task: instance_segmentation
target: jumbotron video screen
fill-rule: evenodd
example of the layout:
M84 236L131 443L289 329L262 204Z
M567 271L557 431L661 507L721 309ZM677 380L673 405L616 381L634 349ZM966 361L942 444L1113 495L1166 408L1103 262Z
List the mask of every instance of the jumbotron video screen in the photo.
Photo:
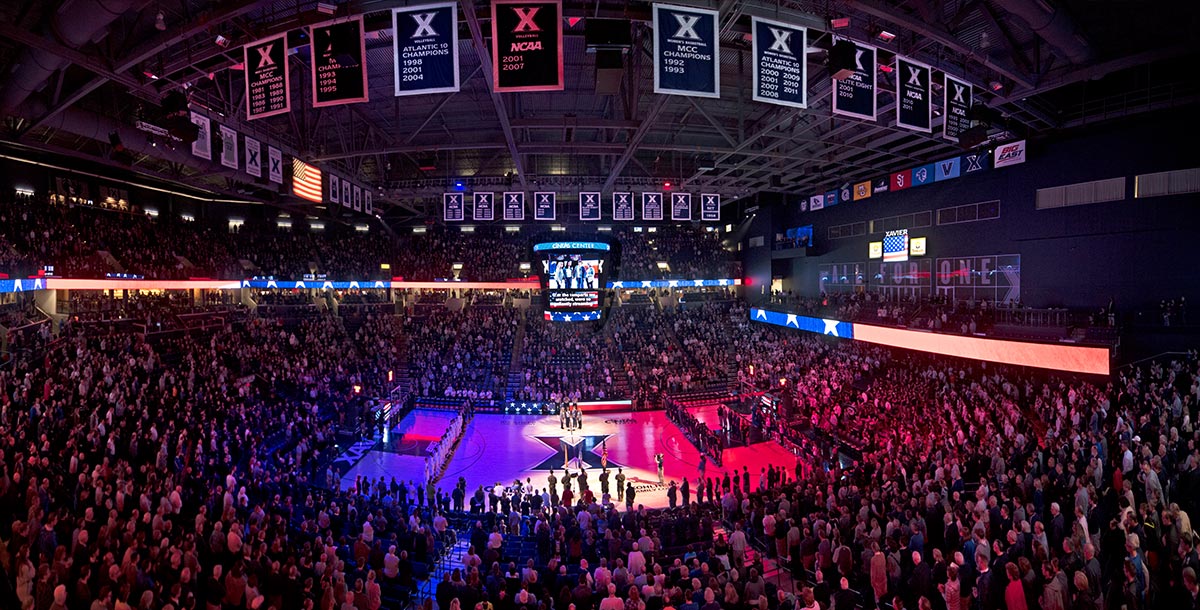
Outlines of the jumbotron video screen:
M535 263L538 267L544 295L543 319L558 322L573 322L596 321L602 320L607 280L610 274L614 251L613 245L602 241L554 241L537 243L533 247Z

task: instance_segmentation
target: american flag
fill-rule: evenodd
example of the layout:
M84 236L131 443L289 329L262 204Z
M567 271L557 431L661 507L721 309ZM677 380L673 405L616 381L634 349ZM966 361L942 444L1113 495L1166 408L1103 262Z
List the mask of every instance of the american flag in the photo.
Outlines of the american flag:
M299 159L293 159L293 193L298 197L316 203L323 203L322 173L319 169L304 162Z
M883 243L883 262L903 262L908 260L908 242L909 238L906 231L886 234Z

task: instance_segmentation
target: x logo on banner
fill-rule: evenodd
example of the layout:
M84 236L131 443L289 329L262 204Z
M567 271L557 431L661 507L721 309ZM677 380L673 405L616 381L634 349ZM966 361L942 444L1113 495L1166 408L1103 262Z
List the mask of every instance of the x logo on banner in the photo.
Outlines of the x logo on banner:
M520 21L513 31L516 32L538 32L542 30L534 21L535 17L540 10L540 7L523 8L513 7Z

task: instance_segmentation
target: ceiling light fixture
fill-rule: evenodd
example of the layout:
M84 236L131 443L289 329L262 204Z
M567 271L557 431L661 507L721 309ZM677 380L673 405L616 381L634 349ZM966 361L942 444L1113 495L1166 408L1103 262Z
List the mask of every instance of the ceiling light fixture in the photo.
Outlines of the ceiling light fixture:
M168 28L165 22L165 16L164 12L160 10L156 15L155 28L160 31L164 31Z

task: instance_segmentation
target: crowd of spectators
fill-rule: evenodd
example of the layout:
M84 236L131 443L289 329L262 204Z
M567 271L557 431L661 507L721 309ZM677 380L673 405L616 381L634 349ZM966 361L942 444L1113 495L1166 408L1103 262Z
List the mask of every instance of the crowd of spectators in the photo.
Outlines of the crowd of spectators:
M670 335L667 318L654 307L627 307L613 308L610 323L613 343L623 358L625 373L633 380L634 390L653 393L685 392L700 387L700 377L705 374L694 369L688 359Z
M520 385L512 395L516 401L553 402L572 402L624 398L615 394L611 352L604 333L591 324L564 324L545 321L539 312L532 311L528 314L521 351Z
M409 318L408 347L410 358L410 373L416 396L468 398L474 400L489 400L502 397L506 374L511 364L511 354L519 313L513 308L469 308L462 311L443 311L426 316Z
M694 226L661 226L653 233L636 231L632 228L624 228L615 232L621 243L621 278L631 280L660 279L716 279L741 277L732 253L723 248L720 235ZM667 263L668 269L660 269L658 262Z

